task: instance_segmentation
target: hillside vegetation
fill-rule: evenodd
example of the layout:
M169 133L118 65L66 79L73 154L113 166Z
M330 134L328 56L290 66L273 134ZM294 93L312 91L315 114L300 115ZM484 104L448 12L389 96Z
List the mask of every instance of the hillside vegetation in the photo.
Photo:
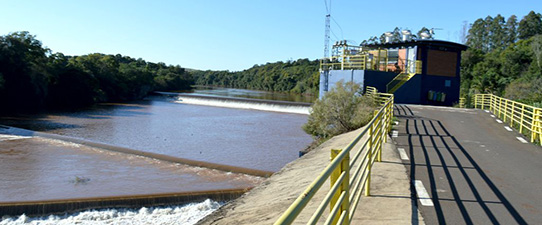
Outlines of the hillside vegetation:
M2 105L0 113L12 111L32 111L44 108L69 108L85 106L100 102L121 101L139 99L145 96L150 92L156 90L177 90L188 89L193 82L191 75L179 66L169 66L162 63L153 63L120 55L108 55L97 53L80 56L66 56L61 53L52 53L50 49L43 47L41 42L27 32L16 32L0 37L0 104Z
M467 51L463 52L461 66L461 95L469 98L474 93L490 93L537 106L542 106L542 14L532 11L518 22L517 16L513 15L506 19L500 15L477 19L469 28L466 44L470 47Z
M210 70L204 71L194 71L193 74L196 85L215 86L235 88L252 89L268 91L315 94L318 92L319 76L318 70L319 68L319 60L311 61L307 59L299 59L294 61L269 63L262 65L257 65L245 70L236 72L224 71L214 71Z

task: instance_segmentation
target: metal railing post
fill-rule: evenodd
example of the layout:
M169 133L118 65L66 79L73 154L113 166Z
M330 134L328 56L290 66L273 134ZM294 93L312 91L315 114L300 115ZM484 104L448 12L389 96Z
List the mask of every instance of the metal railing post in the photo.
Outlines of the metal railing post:
M495 96L491 95L490 96L490 105L492 105L493 111L492 110L493 114L497 114L497 100Z
M369 146L367 150L367 176L365 185L364 196L369 196L370 194L370 183L371 179L372 159L372 153L374 146L373 138L374 132L374 123L370 125L369 130L369 137L368 142L369 140L368 146Z
M349 167L350 161L349 154L348 152L337 168L331 173L330 178L331 181L330 184L332 188L344 171L346 176L342 180L341 184L336 193L334 193L332 198L330 202L330 211L332 211L336 204L340 204L340 207L332 223L332 224L336 224L340 216L343 211L349 212L349 192L350 194L349 187L349 183L350 165ZM331 161L340 154L342 150L332 149L331 152ZM346 196L343 198L342 202L337 202L344 191ZM346 217L346 221L349 221L349 216L347 212Z
M515 119L515 103L513 100L512 103L510 115L511 115L510 126L513 127L513 123Z
M464 107L465 103L465 98L460 97L459 100L459 108L465 108L465 105Z
M535 140L537 135L540 136L539 132L540 132L539 128L540 120L540 109L536 108L533 109L533 110L531 126L531 142L534 142Z
M381 152L383 141L383 135L385 135L385 131L383 121L384 123L384 118L385 114L383 114L379 116L381 118L377 119L378 121L379 126L377 129L380 131L377 133L378 139L377 137L378 142L377 140L376 158L376 162L381 162Z
M520 127L519 131L521 135L522 133L522 131L524 126L523 122L524 123L525 106L525 105L522 104L522 106L520 118Z
M538 144L542 145L542 120L541 122L542 118L542 112L539 107L538 109L537 118L537 133L539 140L540 143Z
M502 98L498 98L499 100L499 107L498 111L499 109L499 114L497 114L497 118L501 118L502 106Z

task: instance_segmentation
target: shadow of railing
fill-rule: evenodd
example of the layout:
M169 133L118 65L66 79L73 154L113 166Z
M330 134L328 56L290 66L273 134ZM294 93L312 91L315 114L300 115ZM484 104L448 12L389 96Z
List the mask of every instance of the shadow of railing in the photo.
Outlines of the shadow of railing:
M413 211L418 208L418 204L413 181L418 179L417 171L425 167L429 181L429 192L434 205L434 210L439 224L451 223L445 219L451 217L440 203L454 201L465 224L474 224L473 217L474 213L465 206L466 203L472 204L477 203L492 224L499 224L499 218L503 216L502 210L497 211L487 204L501 204L509 215L519 224L528 224L517 211L469 153L446 128L441 121L426 118L414 115L413 111L406 105L396 105L394 110L395 116L405 123L405 129L399 132L399 136L406 138L406 143L397 143L403 146L410 156L409 162L405 164L409 170L411 181L411 194ZM437 188L438 177L433 173L435 169L443 170L453 198L440 197ZM459 187L457 181L465 182L475 199L461 199L459 188L465 191L465 187ZM488 196L487 190L496 197L497 201L486 200L483 196Z

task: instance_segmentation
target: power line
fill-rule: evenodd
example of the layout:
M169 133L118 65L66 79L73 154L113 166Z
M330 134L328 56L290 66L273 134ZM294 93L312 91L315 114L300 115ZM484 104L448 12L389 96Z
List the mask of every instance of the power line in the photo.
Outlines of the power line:
M341 27L337 21L335 20L333 16L331 16L331 18L334 22L339 28L341 32L341 39L344 39L343 31Z
M340 39L338 37L333 31L333 29L330 29L331 33L335 38L338 42L338 40L342 40L342 38Z

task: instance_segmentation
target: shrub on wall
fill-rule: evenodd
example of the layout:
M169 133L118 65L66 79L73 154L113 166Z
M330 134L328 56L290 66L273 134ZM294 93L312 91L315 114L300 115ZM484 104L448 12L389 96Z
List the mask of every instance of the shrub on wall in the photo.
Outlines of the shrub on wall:
M333 89L329 91L320 99L316 101L313 105L311 113L308 118L308 122L303 127L304 131L319 140L326 140L336 135L357 129L365 125L371 120L377 105L372 97L362 96L361 93L360 85L353 82L344 83L340 80Z

